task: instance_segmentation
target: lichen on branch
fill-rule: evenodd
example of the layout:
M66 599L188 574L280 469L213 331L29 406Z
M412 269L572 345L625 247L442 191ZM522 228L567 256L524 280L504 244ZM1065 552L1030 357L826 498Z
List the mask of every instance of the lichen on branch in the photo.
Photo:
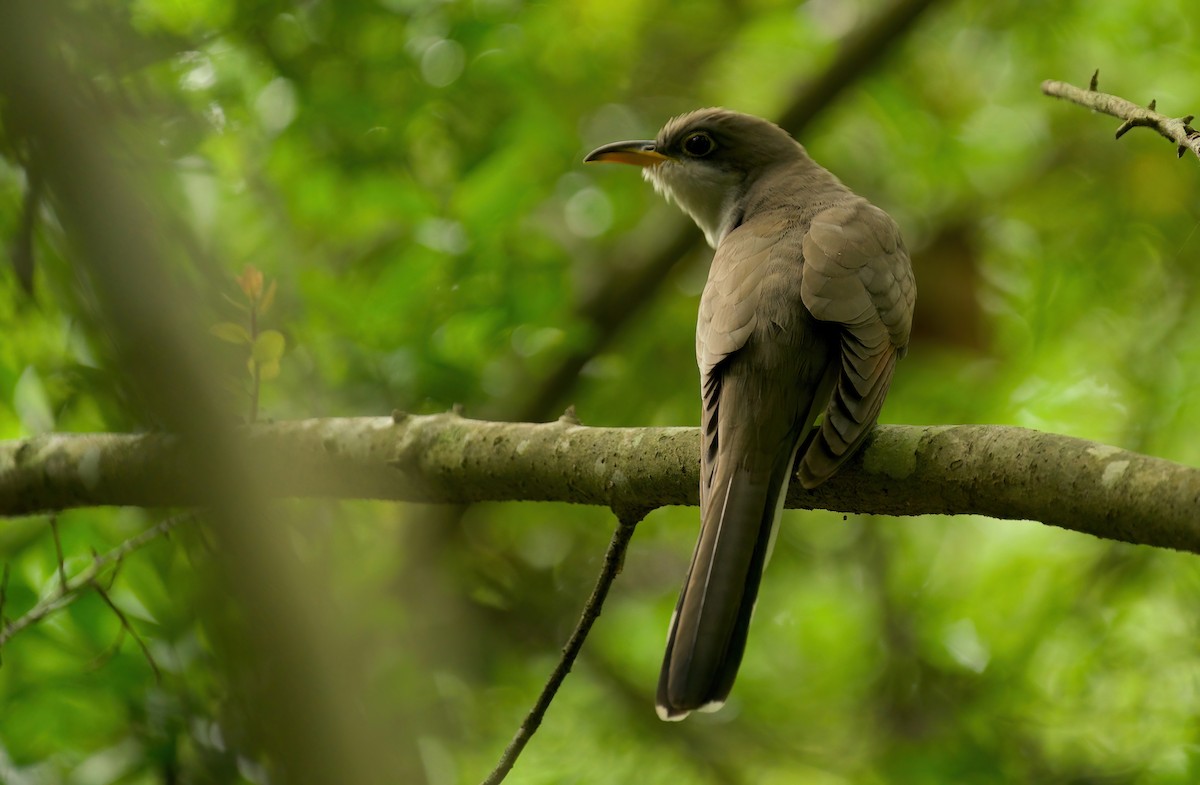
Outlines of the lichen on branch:
M565 417L553 423L532 424L471 420L453 412L440 415L315 419L246 426L237 433L257 488L273 497L367 498L457 504L490 501L551 501L601 505L620 510L697 504L699 437L697 428L594 428ZM793 483L787 507L888 515L967 514L1041 522L1109 539L1200 552L1200 469L1072 437L1006 426L877 426L862 451L836 477L811 492ZM183 469L185 452L177 438L165 435L55 435L0 443L0 516L96 505L187 506L209 504L209 492Z

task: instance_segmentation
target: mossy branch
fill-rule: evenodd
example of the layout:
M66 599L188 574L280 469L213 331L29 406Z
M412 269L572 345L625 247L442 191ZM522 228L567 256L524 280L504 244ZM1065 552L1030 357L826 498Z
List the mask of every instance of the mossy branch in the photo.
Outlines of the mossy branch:
M256 425L241 430L240 437L257 488L274 497L368 498L456 504L489 501L552 501L604 505L619 510L697 504L699 434L696 428L595 428L567 418L544 424L487 422L450 414L308 420ZM973 425L927 427L878 425L862 451L837 477L811 492L792 484L787 507L890 515L973 514L1005 519L1027 519L1110 539L1200 553L1200 470L1090 441L1014 427ZM190 506L210 503L210 491L186 473L179 438L166 435L54 435L0 443L0 515L17 515L95 505Z

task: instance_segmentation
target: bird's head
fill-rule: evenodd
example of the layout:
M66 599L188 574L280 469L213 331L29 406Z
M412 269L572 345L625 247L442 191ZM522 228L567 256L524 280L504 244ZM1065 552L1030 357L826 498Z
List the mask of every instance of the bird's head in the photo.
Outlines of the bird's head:
M588 154L584 162L614 162L642 166L644 176L661 193L677 202L694 220L713 246L731 229L748 186L768 167L804 157L803 148L779 126L760 118L719 108L708 108L681 115L667 122L654 140L621 141L602 146Z

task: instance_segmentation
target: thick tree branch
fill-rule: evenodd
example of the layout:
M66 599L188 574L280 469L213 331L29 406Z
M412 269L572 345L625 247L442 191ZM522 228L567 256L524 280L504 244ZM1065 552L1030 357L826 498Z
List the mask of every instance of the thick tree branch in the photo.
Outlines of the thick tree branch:
M501 423L472 420L452 414L294 421L249 427L242 432L243 450L255 486L272 496L367 498L449 503L492 501L555 501L606 505L620 510L697 503L699 434L696 428L591 428L566 419L546 424ZM1011 427L975 425L925 427L877 426L863 451L837 477L812 492L793 484L787 506L890 515L975 514L1008 519L1028 519L1115 540L1200 552L1200 470L1077 438ZM0 514L13 515L90 505L178 506L209 503L212 491L186 474L178 441L166 435L57 435L0 443Z
M1123 120L1115 135L1118 139L1133 127L1149 127L1177 145L1177 154L1181 158L1189 149L1200 159L1200 132L1189 125L1195 117L1191 115L1178 118L1171 118L1156 112L1156 101L1151 101L1148 107L1139 106L1123 98L1098 91L1098 70L1092 77L1090 85L1086 90L1067 83L1053 80L1045 80L1041 86L1043 93L1050 96L1064 99Z

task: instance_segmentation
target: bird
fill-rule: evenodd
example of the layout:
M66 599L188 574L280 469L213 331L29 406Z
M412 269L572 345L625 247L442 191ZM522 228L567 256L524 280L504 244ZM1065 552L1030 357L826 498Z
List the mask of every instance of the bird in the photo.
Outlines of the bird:
M812 489L836 473L863 443L877 419L898 361L907 353L917 288L897 222L810 158L805 148L782 128L768 120L719 107L696 110L670 119L653 140L618 141L596 148L583 160L637 165L654 188L690 216L715 250L699 305L695 344L701 391L700 533L670 626L657 692L656 711L663 720L681 720L694 711L716 711L726 702L744 655L753 608L793 473L805 489Z

